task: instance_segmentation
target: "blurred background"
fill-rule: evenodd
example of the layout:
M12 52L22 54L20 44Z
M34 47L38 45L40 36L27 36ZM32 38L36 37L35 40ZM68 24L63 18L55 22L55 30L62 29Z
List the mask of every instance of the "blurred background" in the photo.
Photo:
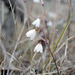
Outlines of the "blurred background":
M4 72L4 75L8 74L9 75L41 75L41 73L49 57L50 53L44 41L42 41L42 45L44 49L42 54L40 53L34 53L34 48L38 43L41 39L42 38L44 38L44 36L40 30L38 32L34 40L32 41L28 40L30 39L26 37L26 32L30 30L35 28L36 27L32 25L32 22L39 18L41 19L41 26L40 26L44 31L46 35L49 45L52 51L54 47L61 34L67 23L70 17L75 9L75 0L0 0L0 65L1 75L3 75L2 73ZM74 14L69 24L67 29L57 46L57 47L54 52L54 56L56 60L59 70L60 68L61 75L75 75L75 14ZM49 61L49 62L46 67L44 71L43 70L43 75L58 75L56 69L54 65L54 62ZM9 71L11 71L11 74L9 74ZM2 70L6 69L5 70L5 71ZM47 21L46 23L44 22ZM51 59L52 61L52 56Z

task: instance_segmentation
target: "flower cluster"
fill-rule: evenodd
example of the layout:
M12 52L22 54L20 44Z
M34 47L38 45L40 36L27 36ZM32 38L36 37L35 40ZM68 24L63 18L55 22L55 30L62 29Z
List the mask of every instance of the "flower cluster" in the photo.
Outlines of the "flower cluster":
M26 37L29 37L31 41L32 40L35 38L37 30L38 30L38 28L34 28L36 29L33 29L29 31L26 33ZM43 48L41 42L40 42L35 46L34 51L34 52L38 52L42 53L43 52ZM40 27L40 24L41 20L39 18L37 19L33 22L32 21L32 25L34 25L36 27Z

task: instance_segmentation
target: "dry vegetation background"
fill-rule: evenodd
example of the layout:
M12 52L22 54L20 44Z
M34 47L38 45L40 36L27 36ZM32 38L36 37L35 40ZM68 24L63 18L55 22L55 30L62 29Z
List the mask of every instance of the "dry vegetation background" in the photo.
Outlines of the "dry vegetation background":
M0 69L2 73L2 69L7 71L7 74L8 75L41 75L42 70L46 63L49 57L50 52L49 51L45 43L44 46L44 51L41 55L41 53L34 53L34 48L43 35L40 30L38 32L34 40L32 41L31 41L26 37L25 33L31 29L35 28L36 27L32 26L32 22L39 17L41 17L42 21L41 23L41 27L44 31L45 32L47 37L48 37L48 41L51 49L52 50L60 36L69 19L75 8L75 0L43 0L44 2L44 9L41 3L34 3L33 0L27 0L27 2L23 2L22 0L18 0L21 5L23 8L24 9L20 9L24 14L24 23L19 20L20 13L15 20L14 15L14 13L13 12L9 14L8 8L0 1L0 36ZM57 63L59 69L61 73L61 75L75 75L75 15L73 15L73 16L66 31L63 36L63 37L59 43L58 47L56 49L53 53ZM52 58L51 56L51 59L47 65L44 71L43 70L43 75L58 75L53 60L51 63ZM44 22L44 11L45 13L45 18L48 22L51 21L52 21L53 24L50 26L48 26L49 33L48 35L47 29ZM6 74L2 74L5 75L7 75ZM54 16L51 15L53 14ZM56 52L58 53L55 53ZM10 71L10 74L9 73ZM0 74L1 75L1 72Z

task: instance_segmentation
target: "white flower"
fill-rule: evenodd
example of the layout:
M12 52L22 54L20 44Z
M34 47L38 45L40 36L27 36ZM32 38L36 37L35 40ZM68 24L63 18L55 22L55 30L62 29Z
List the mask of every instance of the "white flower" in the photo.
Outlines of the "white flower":
M38 52L42 53L43 52L43 48L41 43L39 43L39 45L38 43L34 49L34 52Z
M41 20L39 18L37 19L33 22L32 21L32 25L36 26L37 27L41 26L40 25Z
M40 3L40 0L33 0L33 2L38 3Z
M27 32L26 35L26 36L30 38L30 40L33 40L36 34L37 28L35 29L33 29Z

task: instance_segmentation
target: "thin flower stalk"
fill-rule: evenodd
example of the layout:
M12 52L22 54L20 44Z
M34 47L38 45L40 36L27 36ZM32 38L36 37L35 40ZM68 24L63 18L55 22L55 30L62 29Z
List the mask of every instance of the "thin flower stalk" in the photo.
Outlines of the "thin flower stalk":
M43 32L45 39L45 43L47 44L48 48L49 49L53 59L58 73L58 75L60 75L56 62L56 61L51 50L47 41L46 35L45 34L42 28L37 28L39 29ZM43 71L42 71L41 75L42 75Z

